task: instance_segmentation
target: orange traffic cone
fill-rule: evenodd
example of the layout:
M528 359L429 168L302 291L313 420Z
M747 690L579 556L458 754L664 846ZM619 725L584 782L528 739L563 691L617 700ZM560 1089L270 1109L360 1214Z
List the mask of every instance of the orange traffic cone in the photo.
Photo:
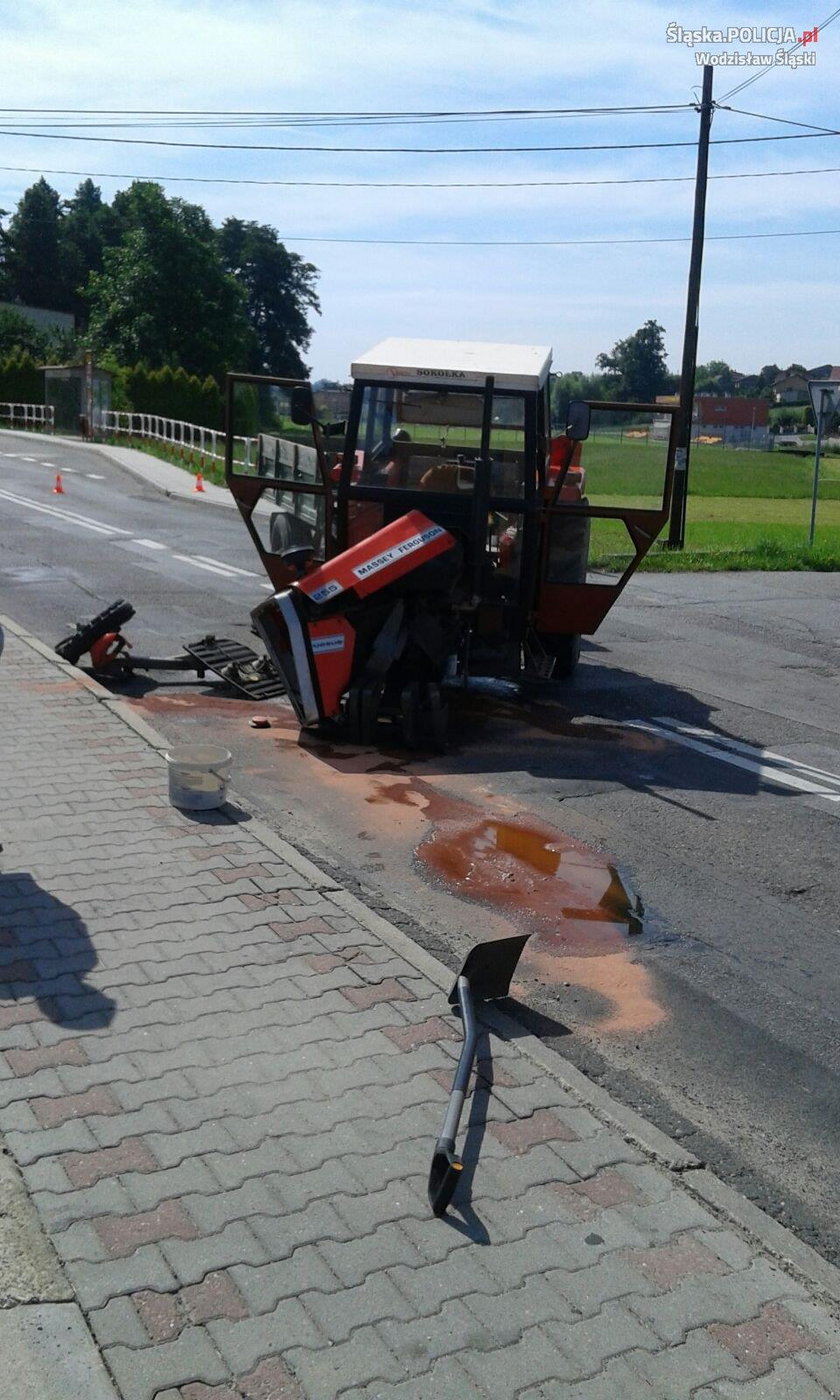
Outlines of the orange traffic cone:
M203 493L204 489L202 473L200 471L196 473L193 491L197 493Z
M62 484L62 480L60 472L57 472L55 478L55 483L53 489L53 494L64 494L64 489Z

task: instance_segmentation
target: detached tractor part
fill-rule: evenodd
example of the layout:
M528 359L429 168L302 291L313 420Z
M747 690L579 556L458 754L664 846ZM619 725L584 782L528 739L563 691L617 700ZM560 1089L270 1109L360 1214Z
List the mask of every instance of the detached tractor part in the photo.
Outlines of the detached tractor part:
M476 1002L494 1000L508 995L511 979L530 933L478 944L469 953L448 999L451 1006L458 1006L462 1020L464 1039L442 1128L435 1147L428 1182L428 1196L434 1214L439 1217L445 1214L459 1181L464 1164L454 1149L462 1111L476 1054L478 1027L475 1010Z
M92 669L96 675L113 680L130 678L136 671L193 671L201 680L209 671L248 698L254 700L266 700L285 694L285 687L267 656L260 656L250 648L229 639L208 635L185 646L181 655L163 658L135 654L121 629L136 614L133 606L125 600L118 600L88 622L79 622L73 633L59 642L54 649L63 660L75 666L86 652L90 654Z

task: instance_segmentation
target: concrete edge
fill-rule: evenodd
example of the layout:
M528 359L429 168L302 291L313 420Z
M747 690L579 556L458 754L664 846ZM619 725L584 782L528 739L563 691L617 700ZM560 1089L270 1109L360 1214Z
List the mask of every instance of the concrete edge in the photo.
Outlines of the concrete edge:
M836 1303L840 1303L840 1269L822 1257L811 1247L741 1194L705 1168L687 1173L683 1179L685 1187L716 1214L736 1224L743 1232L759 1241L765 1251Z
M790 1231L705 1168L700 1160L631 1109L622 1104L555 1051L546 1046L496 1007L484 1009L482 1019L504 1039L515 1045L577 1098L593 1113L665 1169L679 1176L685 1189L748 1236L767 1253L824 1296L840 1301L840 1270ZM286 863L324 892L329 892L333 902L378 936L420 973L447 993L453 979L453 971L349 891L343 889L257 817L252 819L250 830ZM69 673L100 700L108 699L108 708L158 752L164 753L169 745L154 729L96 682L68 664L18 624L0 614L1 625L64 673Z
M0 1257L2 1261L2 1275L0 1279L0 1311L31 1304L62 1303L74 1300L75 1296L53 1245L45 1233L21 1173L8 1150L0 1151Z

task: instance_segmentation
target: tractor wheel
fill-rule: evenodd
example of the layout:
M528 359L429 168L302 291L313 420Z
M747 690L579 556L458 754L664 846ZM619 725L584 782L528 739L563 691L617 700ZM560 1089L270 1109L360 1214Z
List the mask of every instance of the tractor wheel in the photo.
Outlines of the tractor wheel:
M346 737L351 744L368 745L373 742L379 715L381 699L381 685L375 683L359 686L352 686L348 691L345 704Z
M574 674L579 660L581 648L581 638L579 634L540 634L540 641L547 654L554 658L555 663L553 674L553 679L570 679Z
M87 623L78 623L73 634L61 640L56 646L55 651L63 660L75 665L79 660L97 641L108 633L118 633L123 625L134 616L135 611L132 605L125 600L118 600Z
M401 696L402 733L405 746L411 749L429 748L441 753L446 747L448 723L448 706L443 702L438 684L413 681L404 687Z

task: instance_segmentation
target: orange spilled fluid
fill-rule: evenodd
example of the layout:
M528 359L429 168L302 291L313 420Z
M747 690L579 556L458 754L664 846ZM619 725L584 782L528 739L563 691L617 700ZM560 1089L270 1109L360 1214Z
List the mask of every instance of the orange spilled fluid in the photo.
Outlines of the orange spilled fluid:
M599 855L561 833L549 832L515 822L489 818L466 825L444 820L418 848L416 855L457 893L504 911L521 927L532 929L532 937L523 954L518 975L527 983L528 977L553 986L564 981L597 993L609 1003L610 1010L596 1022L599 1031L639 1031L652 1028L664 1018L646 970L629 958L627 936L640 930L639 914L617 871Z

